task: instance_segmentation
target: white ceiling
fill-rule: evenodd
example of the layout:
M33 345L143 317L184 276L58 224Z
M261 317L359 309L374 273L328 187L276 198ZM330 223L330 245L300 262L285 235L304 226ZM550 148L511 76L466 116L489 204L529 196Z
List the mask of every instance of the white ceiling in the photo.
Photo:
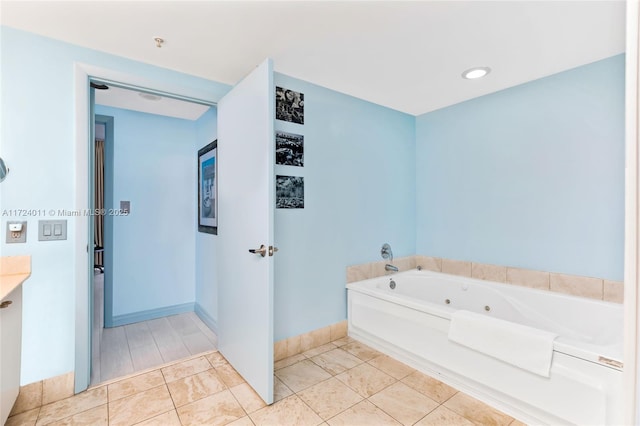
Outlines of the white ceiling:
M209 106L179 100L166 97L155 96L152 100L140 96L141 92L110 86L108 90L95 90L95 104L121 108L148 113L161 115L194 121L201 117L209 108Z
M2 1L0 5L0 22L5 25L106 52L228 84L236 83L266 57L273 57L276 71L401 111L417 115L624 52L625 1L375 1L288 1L284 2L202 1L41 1ZM493 71L481 80L465 80L459 75L472 66L489 66ZM157 35L167 40L162 48L157 48L153 39Z

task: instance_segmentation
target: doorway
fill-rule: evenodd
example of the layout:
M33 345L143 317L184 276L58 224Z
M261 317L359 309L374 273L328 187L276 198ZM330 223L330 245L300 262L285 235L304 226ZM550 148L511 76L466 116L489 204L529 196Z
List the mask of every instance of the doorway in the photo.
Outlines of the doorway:
M96 131L96 139L104 140L104 205L100 207L99 190L95 188L96 197L89 196L91 210L104 209L104 215L91 215L88 226L99 231L99 220L105 221L101 242L99 232L91 233L96 248L89 261L93 283L90 287L89 302L93 309L91 317L91 353L90 384L95 384L209 350L216 349L216 336L194 313L193 290L180 291L175 289L193 287L195 271L185 272L189 267L195 269L195 243L185 236L176 241L175 235L191 235L191 240L195 239L196 215L189 212L195 209L195 180L188 173L195 174L196 153L200 135L205 141L213 137L210 126L198 126L198 121L166 116L161 113L139 111L135 105L104 105L100 96L95 95L96 129L105 127L104 135ZM202 121L215 116L215 108L210 104L205 106ZM143 89L128 88L123 89L142 99ZM121 201L130 201L130 212L121 208ZM169 285L162 286L162 276L173 278ZM170 261L181 257L183 261L178 267ZM193 128L209 130L197 136ZM100 283L104 283L104 297L100 298ZM98 166L90 173L99 174Z

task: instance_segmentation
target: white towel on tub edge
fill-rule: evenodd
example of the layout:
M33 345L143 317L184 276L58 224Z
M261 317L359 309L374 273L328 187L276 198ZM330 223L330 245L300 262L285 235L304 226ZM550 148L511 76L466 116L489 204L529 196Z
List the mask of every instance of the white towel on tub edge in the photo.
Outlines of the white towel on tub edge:
M452 341L520 368L545 377L549 377L553 351L553 342L557 334L464 310L459 310L452 314L448 337Z

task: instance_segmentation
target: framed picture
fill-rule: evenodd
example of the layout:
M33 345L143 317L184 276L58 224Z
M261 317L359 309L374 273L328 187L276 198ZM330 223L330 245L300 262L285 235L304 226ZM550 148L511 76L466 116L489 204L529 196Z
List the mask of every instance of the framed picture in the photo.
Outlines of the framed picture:
M198 151L198 231L217 235L217 227L218 213L217 208L218 204L217 195L217 139L210 143Z
M276 119L304 125L304 93L298 92L277 86L276 89Z
M278 165L285 165L303 167L304 165L304 136L280 131L276 131L275 141L276 153L275 151L276 163Z
M276 175L276 208L285 209L304 209L304 177Z

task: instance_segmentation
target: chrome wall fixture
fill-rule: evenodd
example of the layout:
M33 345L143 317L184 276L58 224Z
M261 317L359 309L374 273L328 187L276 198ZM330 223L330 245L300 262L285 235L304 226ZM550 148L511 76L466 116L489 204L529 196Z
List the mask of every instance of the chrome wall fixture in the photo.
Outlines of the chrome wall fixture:
M0 160L0 182L2 182L6 177L9 172L9 169L4 162L4 161L1 157Z
M389 259L389 263L385 265L385 271L396 272L398 272L398 267L392 265L393 259L393 254L390 246L387 242L382 246L381 251L381 255L384 260Z
M384 243L381 249L381 255L384 260L388 259L391 264L393 261L393 254L390 246L388 243Z

